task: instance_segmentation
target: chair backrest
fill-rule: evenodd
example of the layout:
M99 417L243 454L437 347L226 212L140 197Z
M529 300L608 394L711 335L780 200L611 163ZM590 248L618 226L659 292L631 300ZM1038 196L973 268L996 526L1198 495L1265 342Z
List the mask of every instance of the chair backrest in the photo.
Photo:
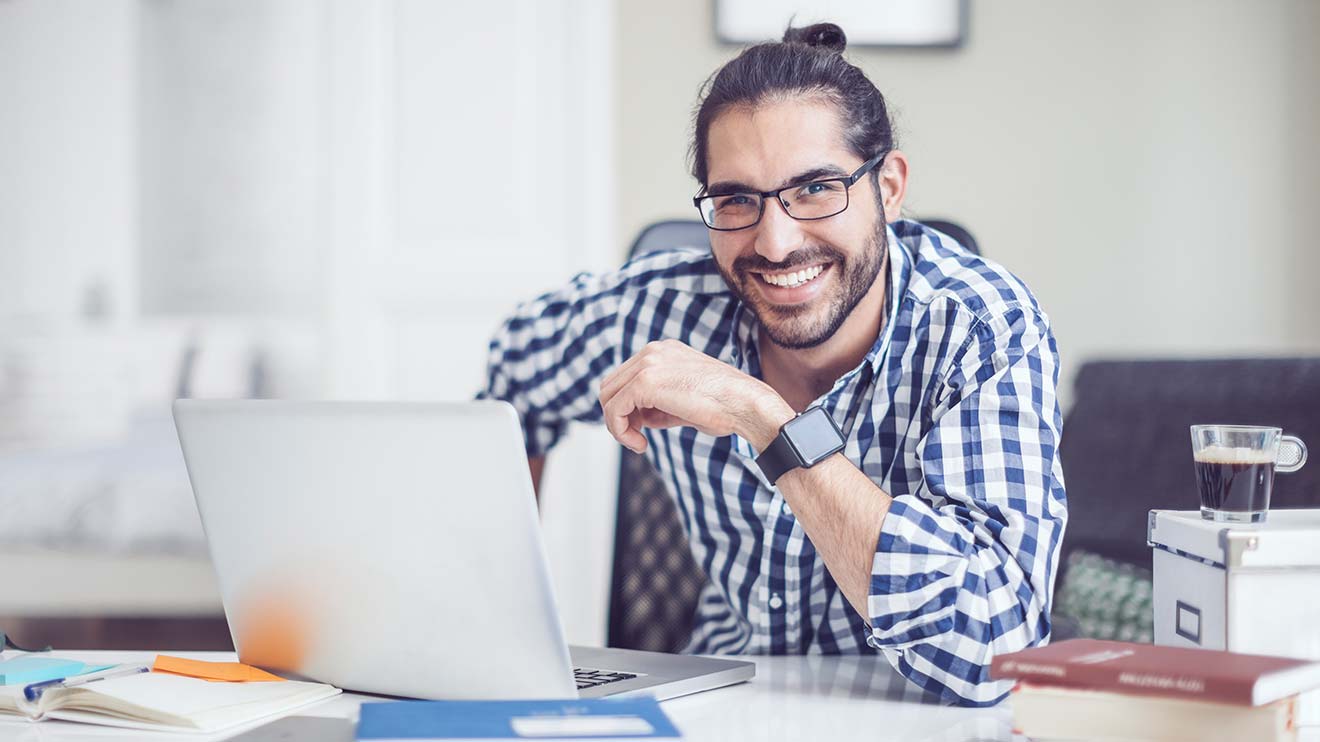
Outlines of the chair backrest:
M644 228L635 240L629 252L630 258L661 250L683 247L710 247L709 232L701 220L683 220L679 219L656 222ZM952 237L967 249L975 254L981 254L978 243L972 234L963 226L955 222L942 219L921 219L921 223Z
M646 457L621 449L621 457L608 628L608 646L655 651L674 652L686 645L692 630L698 599L707 579L695 561L672 496ZM630 248L630 257L681 247L709 247L708 230L700 220L672 220L655 223L643 229Z
M958 223L941 219L920 219L921 223L929 227L952 237L969 251L977 255L981 254L977 241L969 231Z
M686 644L692 631L698 600L707 578L695 561L672 496L648 460L643 456L624 450L621 459L608 633L608 646L675 653Z
M608 645L616 647L672 652L682 648L690 637L700 594L708 579L694 560L671 493L647 460L622 448L608 630ZM644 227L630 248L630 257L681 247L710 247L709 232L700 220L667 220ZM965 229L949 221L930 224L976 252L976 242Z
M1064 556L1079 548L1130 563L1149 567L1151 558L1146 542L1148 511L1152 508L1193 510L1200 506L1193 470L1189 425L1202 423L1274 425L1300 437L1315 450L1320 450L1320 358L1286 359L1104 361L1087 363L1080 368L1074 384L1074 403L1064 423L1060 449L1068 495L1069 521L1063 546ZM1320 507L1320 462L1312 461L1297 473L1277 475L1270 508Z
M701 220L665 220L648 225L640 232L629 250L629 258L633 258L653 252L688 247L710 248L709 231Z

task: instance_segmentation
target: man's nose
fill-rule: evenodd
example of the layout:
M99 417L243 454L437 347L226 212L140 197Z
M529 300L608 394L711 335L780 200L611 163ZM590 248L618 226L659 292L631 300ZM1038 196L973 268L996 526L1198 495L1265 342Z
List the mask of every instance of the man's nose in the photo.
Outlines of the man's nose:
M804 234L798 221L789 216L785 207L777 198L771 198L766 201L762 217L756 228L757 232L754 244L755 251L770 262L781 262L794 252L802 247L804 242Z

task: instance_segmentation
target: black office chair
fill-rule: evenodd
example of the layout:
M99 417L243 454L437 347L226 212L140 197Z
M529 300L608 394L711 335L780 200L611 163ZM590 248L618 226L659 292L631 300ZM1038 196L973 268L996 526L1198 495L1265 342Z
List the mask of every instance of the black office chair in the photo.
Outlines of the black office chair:
M1309 442L1320 441L1320 358L1292 359L1180 360L1115 360L1083 364L1074 381L1074 403L1065 421L1059 450L1067 484L1069 521L1064 538L1053 615L1054 640L1077 636L1134 641L1153 640L1153 592L1150 548L1145 543L1150 509L1194 510L1200 505L1193 472L1189 426L1198 422L1277 425ZM1320 507L1320 467L1310 465L1296 473L1277 476L1270 508Z
M1136 566L1150 567L1152 554L1146 543L1148 511L1152 508L1193 510L1200 506L1193 472L1190 424L1223 423L1278 426L1302 438L1315 450L1320 444L1320 358L1264 358L1223 360L1116 360L1085 363L1074 381L1074 402L1064 424L1059 450L1066 479L1070 518L1062 547L1065 558L1078 548ZM1276 477L1271 508L1320 508L1320 467L1313 463L1294 473Z
M687 643L692 632L698 600L708 579L694 559L671 493L646 458L622 448L608 630L608 646L675 653ZM710 248L709 232L700 220L672 220L655 223L643 229L630 248L630 257L681 247ZM939 222L938 229L975 250L976 245L969 232L950 222Z
M921 223L931 228L948 235L973 254L981 255L977 241L969 231L955 222L939 219L920 219Z
M682 247L710 248L709 232L700 220L686 220L678 219L657 222L647 226L638 235L629 251L629 257L633 258L660 250ZM922 219L920 223L950 236L972 253L981 254L977 241L969 231L958 223L941 219Z
M645 457L622 448L608 630L608 646L674 653L683 647L690 637L700 592L708 580L693 557L673 499L659 475ZM708 230L700 220L671 220L653 223L642 230L629 250L630 259L653 252L684 247L710 248Z

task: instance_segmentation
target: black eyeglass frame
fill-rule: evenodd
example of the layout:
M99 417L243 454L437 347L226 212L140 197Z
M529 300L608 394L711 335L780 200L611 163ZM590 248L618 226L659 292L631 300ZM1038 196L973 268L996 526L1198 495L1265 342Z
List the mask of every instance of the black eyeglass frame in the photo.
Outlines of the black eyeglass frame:
M849 176L818 179L786 186L776 190L763 192L747 191L732 191L725 193L704 193L704 187L693 198L694 207L698 209L703 223L711 230L727 232L738 231L756 226L763 219L766 203L771 198L776 199L789 217L799 221L813 221L830 218L846 211L850 204L850 187L884 160L890 151L883 151L864 163ZM814 217L800 217L793 215L780 196L784 191L827 182L840 182L844 184L845 203L841 209L831 214ZM760 206L756 219L747 225L731 228L721 228L713 226L706 220L706 216L699 203L707 198L731 195L755 195L760 197Z

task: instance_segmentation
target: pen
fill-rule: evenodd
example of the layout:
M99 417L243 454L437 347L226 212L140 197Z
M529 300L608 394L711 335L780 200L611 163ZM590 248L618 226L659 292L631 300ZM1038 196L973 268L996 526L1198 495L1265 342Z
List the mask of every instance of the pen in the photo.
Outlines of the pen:
M45 691L51 688L70 688L101 680L142 673L150 671L150 667L144 666L122 666L117 668L87 675L45 681L28 685L24 689L24 697L30 702L36 702Z

